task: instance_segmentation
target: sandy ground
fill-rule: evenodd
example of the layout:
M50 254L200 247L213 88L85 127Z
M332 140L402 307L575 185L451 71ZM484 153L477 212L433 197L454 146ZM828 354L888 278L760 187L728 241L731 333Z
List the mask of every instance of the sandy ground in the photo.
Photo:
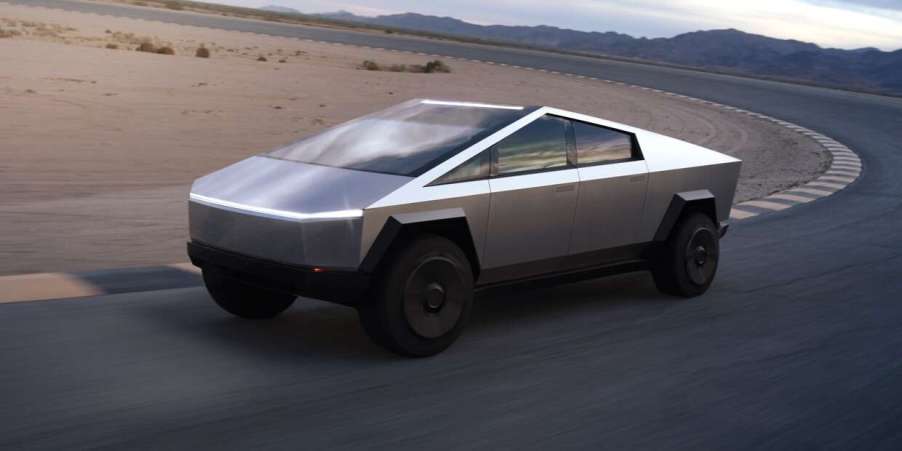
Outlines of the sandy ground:
M78 270L171 263L185 260L187 189L194 178L238 160L343 121L410 98L425 97L525 104L546 104L588 113L666 134L734 155L744 160L737 201L765 195L811 178L825 166L827 160L814 142L766 122L645 91L567 77L491 65L448 60L452 74L420 74L364 71L357 68L365 58L384 64L424 64L427 57L255 35L0 4L0 27L9 37L0 40L0 274ZM134 47L143 40L174 47L175 56L134 52ZM213 51L210 60L192 56L201 43ZM118 49L103 48L112 42Z

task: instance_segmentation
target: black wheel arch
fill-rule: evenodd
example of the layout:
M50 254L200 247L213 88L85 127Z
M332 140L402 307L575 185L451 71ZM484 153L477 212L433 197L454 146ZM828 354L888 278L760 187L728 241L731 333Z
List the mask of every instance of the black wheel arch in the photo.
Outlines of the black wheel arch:
M715 197L709 190L705 189L675 193L664 215L653 239L658 242L666 241L675 227L683 216L691 212L700 212L710 217L712 221L719 229L724 227L722 224L722 218L718 218Z
M452 212L439 212L435 214L419 215L412 215L402 214L390 216L386 221L367 253L361 264L360 268L363 272L370 273L376 272L387 257L391 255L394 250L410 242L414 237L425 234L432 234L441 236L455 243L464 252L471 266L474 278L478 277L480 267L479 260L469 224L465 215L460 211L453 210Z

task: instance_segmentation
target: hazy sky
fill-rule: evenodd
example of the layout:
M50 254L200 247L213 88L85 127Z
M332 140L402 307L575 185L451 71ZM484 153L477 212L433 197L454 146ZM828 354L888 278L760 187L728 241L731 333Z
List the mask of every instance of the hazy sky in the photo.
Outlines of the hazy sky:
M303 12L329 12L342 9L359 14L372 15L411 12L454 17L481 24L530 25L544 24L587 31L617 31L635 36L666 37L689 31L720 28L735 28L754 33L813 42L823 46L843 48L876 47L885 50L902 49L902 0L591 0L335 0L216 0L216 2L255 7L273 4L295 8Z

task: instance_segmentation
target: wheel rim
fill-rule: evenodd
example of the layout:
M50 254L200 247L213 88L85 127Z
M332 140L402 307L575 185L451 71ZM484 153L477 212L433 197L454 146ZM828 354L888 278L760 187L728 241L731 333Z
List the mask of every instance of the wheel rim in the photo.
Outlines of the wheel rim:
M416 334L425 338L435 338L445 334L454 328L460 318L465 294L463 281L454 262L446 258L438 256L428 258L419 264L407 279L404 291L404 312L409 325Z
M703 285L710 281L713 276L716 269L717 256L716 249L716 239L712 231L705 228L698 228L691 236L687 244L685 251L685 266L689 277L692 282L697 285Z

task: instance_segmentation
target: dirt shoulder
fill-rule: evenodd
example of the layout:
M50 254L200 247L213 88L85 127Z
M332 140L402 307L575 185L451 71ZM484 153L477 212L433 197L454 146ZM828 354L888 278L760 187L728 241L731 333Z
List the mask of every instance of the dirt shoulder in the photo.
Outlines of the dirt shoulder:
M284 144L321 129L410 98L424 97L522 104L544 104L591 114L676 137L744 159L737 201L759 197L810 179L828 162L815 142L762 120L642 90L588 80L505 67L445 59L453 71L448 74L432 74L367 71L357 68L364 59L384 65L426 63L427 57L296 40L4 4L0 3L0 29L12 36L0 40L0 98L0 233L0 274L80 270L184 261L186 230L185 198L192 179L247 156ZM134 48L143 41L172 48L175 56L136 52ZM193 56L201 44L212 52L209 60Z

